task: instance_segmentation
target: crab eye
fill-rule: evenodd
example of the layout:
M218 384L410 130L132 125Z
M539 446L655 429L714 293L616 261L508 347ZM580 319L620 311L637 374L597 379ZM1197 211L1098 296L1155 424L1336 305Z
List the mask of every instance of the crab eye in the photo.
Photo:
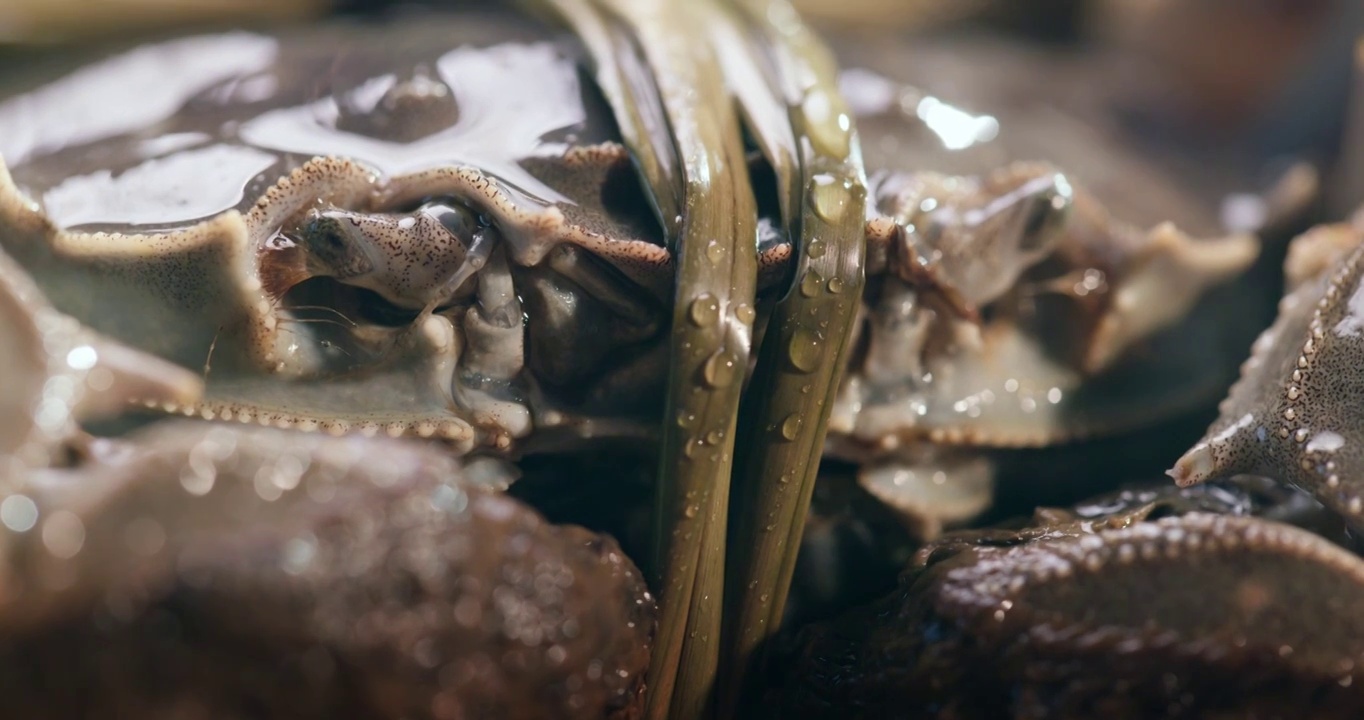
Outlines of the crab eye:
M338 251L344 247L344 240L337 231L334 222L318 220L314 220L305 227L304 232L311 238L313 245L322 245L333 250Z
M331 256L343 251L346 247L346 241L336 219L323 215L314 217L308 220L301 230L302 239L311 250Z
M1058 211L1053 206L1049 198L1037 198L1028 202L1019 241L1019 249L1029 252L1040 250L1052 240L1051 230L1059 221Z
M315 260L327 268L330 273L338 277L352 277L372 271L372 262L368 257L363 246L366 240L349 228L351 220L343 216L324 213L310 218L305 222L299 232L301 244Z

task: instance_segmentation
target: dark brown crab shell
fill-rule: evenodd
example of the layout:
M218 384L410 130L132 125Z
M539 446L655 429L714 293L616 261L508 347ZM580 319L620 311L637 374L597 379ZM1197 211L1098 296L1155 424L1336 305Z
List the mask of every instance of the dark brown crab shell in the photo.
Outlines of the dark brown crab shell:
M0 649L9 706L16 714L75 717L92 701L111 714L152 718L231 713L242 707L261 717L389 717L628 718L637 713L653 632L653 602L640 573L612 540L576 527L550 525L528 507L498 491L468 483L459 462L429 446L389 439L341 438L219 423L171 421L125 441L96 441L88 458L73 468L31 471L21 491L37 505L42 532L4 532L0 574L8 590L0 604Z
M779 717L882 717L1023 718L1260 716L1355 717L1364 705L1359 685L1364 659L1364 629L1349 606L1356 601L1364 567L1358 557L1304 530L1258 518L1189 513L1145 522L1154 503L1111 517L983 533L978 537L953 538L923 552L892 595L837 620L803 630L791 667L772 705Z

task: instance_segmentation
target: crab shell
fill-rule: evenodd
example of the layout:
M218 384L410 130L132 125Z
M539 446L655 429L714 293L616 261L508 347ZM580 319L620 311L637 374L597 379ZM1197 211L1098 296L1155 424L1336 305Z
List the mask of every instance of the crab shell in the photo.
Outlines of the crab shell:
M612 541L579 528L554 526L489 482L489 459L463 462L429 444L354 436L344 438L217 422L172 420L119 439L94 438L83 433L80 421L120 414L134 396L183 405L198 402L203 388L197 375L102 336L51 306L36 285L9 256L0 252L0 366L5 379L0 428L0 653L11 707L21 715L78 716L91 701L115 714L151 718L230 713L243 706L270 716L333 717L342 712L369 716L636 717L653 634L653 601L639 572Z
M1294 240L1284 266L1288 291L1280 301L1278 319L1259 336L1242 367L1242 375L1222 402L1219 415L1203 438L1178 459L1169 474L1182 486L1239 473L1259 474L1302 488L1344 519L1357 531L1364 527L1364 489L1359 478L1362 469L1359 400L1364 389L1360 369L1361 302L1364 298L1364 214L1357 214L1352 221L1315 227Z
M391 27L323 25L280 37L240 33L176 39L119 54L0 104L0 245L32 275L57 308L114 338L205 376L204 398L190 404L143 397L150 407L193 416L326 432L441 438L461 452L575 448L594 438L653 438L661 408L674 269L670 248L574 41L505 14L465 14L398 19ZM932 172L921 161L954 155L924 153L913 167L900 151L868 152L875 194L868 208L868 286L856 353L830 420L830 452L868 466L863 483L905 511L966 518L988 503L989 469L970 448L1039 445L1142 425L1189 407L1221 385L1186 343L1157 335L1185 315L1207 288L1240 273L1257 253L1250 236L1195 241L1158 216L1112 218L1080 178L1027 156L1026 145ZM940 119L984 120L930 94L906 115L903 87L881 77L872 89L844 87L867 129L867 148L949 146ZM759 314L788 288L793 253L772 208L761 204ZM474 230L453 236L443 222L456 215ZM960 475L945 498L939 476Z
M1265 716L1356 717L1364 706L1358 680L1364 656L1364 629L1351 609L1364 576L1361 558L1311 533L1281 522L1237 514L1215 498L1166 498L1103 515L1042 517L1026 528L965 533L924 549L902 577L899 589L878 602L801 631L784 678L769 699L773 717L885 717L1024 718Z
M377 298L322 291L333 306L313 311L306 287L298 300L286 293L310 277L270 264L291 220L322 203L362 212L392 210L430 196L454 196L492 219L500 232L499 254L545 278L511 303L545 307L544 316L571 314L583 325L625 338L617 364L627 366L658 330L651 313L670 273L655 230L628 202L621 213L602 206L602 191L633 177L620 146L602 143L614 132L591 87L582 84L573 50L522 23L467 15L439 32L415 22L393 32L406 40L398 47L355 42L368 28L344 27L290 42L260 35L232 34L175 40L122 54L6 104L1 123L11 129L2 153L19 188L0 173L5 245L64 311L139 348L207 375L205 400L175 412L289 427L443 437L463 448L505 445L531 428L523 394L540 390L505 384L524 364L559 363L539 378L573 388L583 404L594 402L586 369L563 354L555 322L523 343L501 337L522 334L519 306L511 323L491 324L452 310L388 324L360 319L355 308ZM102 96L140 97L137 108L114 114L97 112ZM582 286L602 285L632 298L622 320L609 294L588 296ZM167 83L156 68L177 64L177 81ZM541 407L543 424L553 425L554 409ZM572 268L568 279L547 268ZM93 85L112 95L91 95Z
M1298 167L1258 202L1260 221L1226 228L1217 211L1240 182L1207 170L1227 163L1196 162L1149 143L1114 121L1106 75L1088 59L1065 58L1000 40L859 40L833 37L845 56L841 87L861 133L873 195L868 207L869 279L859 343L830 422L829 454L863 464L862 485L903 512L914 532L931 537L943 525L973 518L991 503L992 462L981 450L1049 445L1135 429L1212 404L1231 380L1239 354L1269 316L1259 311L1254 283L1228 284L1255 261L1259 245L1249 234L1284 224L1315 191L1312 172ZM937 217L964 209L999 213L1049 202L1062 206L1046 252L1025 252L1016 224L974 235ZM914 165L940 171L909 173Z

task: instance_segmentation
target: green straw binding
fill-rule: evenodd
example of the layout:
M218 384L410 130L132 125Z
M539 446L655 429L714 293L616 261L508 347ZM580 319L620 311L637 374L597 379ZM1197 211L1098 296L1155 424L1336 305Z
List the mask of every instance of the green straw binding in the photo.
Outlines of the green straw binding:
M649 680L647 716L693 718L710 713L719 659L728 499L739 399L750 357L756 281L756 207L748 177L740 126L725 85L725 75L706 35L710 3L663 0L540 0L538 6L551 12L581 36L595 64L595 72L652 194L661 219L674 243L678 272L674 310L667 406L663 427L655 522L660 617Z
M864 284L866 185L856 134L837 87L837 68L827 48L804 26L786 0L734 0L767 50L786 103L799 150L798 195L784 211L783 223L790 238L799 238L797 266L792 288L778 305L769 324L744 409L740 483L729 564L721 695L721 717L731 716L737 711L746 679L760 663L762 644L779 629L823 449L828 419L847 358Z
M666 414L664 418L655 519L655 567L661 610L649 681L647 712L649 718L691 718L733 714L759 647L778 627L794 567L833 400L846 359L862 293L866 190L857 140L837 88L837 70L828 51L783 0L523 0L523 4L554 16L575 32L588 48L597 78L652 195L655 209L674 246L678 269ZM742 469L731 558L726 555L728 507L740 395L752 346L756 274L756 208L747 171L736 105L746 126L774 170L784 230L798 242L794 285L774 310L745 405Z

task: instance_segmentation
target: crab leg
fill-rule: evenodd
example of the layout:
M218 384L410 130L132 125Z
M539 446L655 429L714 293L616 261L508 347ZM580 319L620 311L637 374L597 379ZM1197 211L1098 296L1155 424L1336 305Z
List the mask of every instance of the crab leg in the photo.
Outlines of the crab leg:
M648 183L665 228L674 240L677 268L667 407L663 428L655 520L656 570L662 609L649 680L648 716L690 718L707 714L716 677L721 624L723 568L729 482L742 377L750 355L756 275L756 204L749 185L738 120L730 104L721 66L707 33L710 3L681 3L662 0L542 0L582 37L596 64L595 71Z
M837 69L829 51L799 19L786 0L738 0L738 6L767 50L789 113L790 126L800 140L795 196L783 210L783 223L790 237L799 237L794 285L776 308L761 350L745 414L741 484L731 563L725 632L725 669L720 697L725 715L734 712L759 645L777 630L784 607L825 440L827 423L850 346L864 281L866 183L857 137L837 89ZM771 157L780 179L784 175L778 157Z

